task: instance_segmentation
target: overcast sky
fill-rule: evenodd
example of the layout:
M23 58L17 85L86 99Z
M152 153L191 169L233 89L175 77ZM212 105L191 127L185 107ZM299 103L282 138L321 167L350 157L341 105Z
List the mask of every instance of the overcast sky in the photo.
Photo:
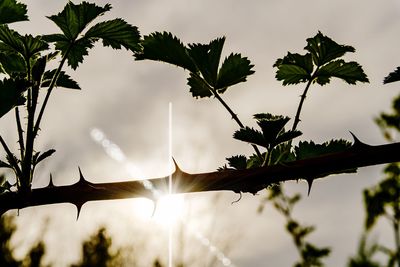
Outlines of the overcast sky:
M356 52L346 58L361 63L371 83L352 86L338 80L324 87L314 85L311 89L303 110L300 128L304 134L301 139L323 142L333 138L351 139L350 130L369 145L385 142L373 120L381 111L389 109L391 100L398 92L398 84L382 85L383 78L400 64L399 44L400 2L393 0L381 1L347 0L329 1L322 0L282 1L183 0L155 1L138 0L134 1L112 1L113 9L101 19L121 17L138 28L145 35L155 31L170 31L186 43L195 42L207 43L214 38L226 36L224 55L239 51L253 62L256 72L247 82L231 88L223 96L246 125L253 125L252 114L264 112L294 116L303 86L283 86L274 79L275 71L272 66L276 59L285 55L287 51L303 53L306 39L320 31L339 43L355 46ZM129 52L112 50L97 44L78 71L66 70L81 85L82 91L56 89L49 104L37 145L37 149L56 148L57 152L38 172L34 185L38 187L46 185L51 171L56 184L70 184L78 179L78 165L90 181L97 182L132 179L122 166L108 157L101 147L92 140L89 132L94 128L101 129L114 143L118 144L138 170L138 178L165 176L168 172L168 102L173 104L173 155L184 171L191 172L212 171L225 163L224 158L234 154L251 153L251 147L230 138L237 127L223 108L213 99L194 100L186 84L187 73L178 68L155 62L136 62ZM193 207L186 219L188 224L208 225L214 222L216 228L225 230L216 241L224 249L227 242L231 242L228 254L236 266L291 266L298 257L289 237L284 231L283 220L269 205L262 214L255 213L264 193L257 196L245 195L241 201L231 206L237 195L227 192L219 199L218 209L208 206L213 194L196 194L186 196L186 201ZM118 242L147 240L149 255L163 256L167 255L166 243L155 242L156 234L165 235L162 230L156 230L134 216L134 207L139 201L118 201L84 206L80 221L74 222L76 212L70 204L26 209L20 212L19 223L24 229L15 242L29 242L38 237L43 229L43 218L50 218L44 237L50 244L48 260L61 265L78 258L78 242L100 224L107 224ZM349 255L355 252L363 221L362 189L379 181L381 166L361 169L358 175L342 175L316 181L310 197L306 197L295 210L295 215L300 221L318 226L311 239L319 245L332 247L333 251L327 262L327 266L344 266ZM24 32L36 34L59 31L45 16L55 14L62 9L67 1L27 0L31 22L19 23L12 26ZM12 116L7 116L0 121L1 133L11 143L16 134ZM383 225L374 236L379 240L392 244L390 233ZM290 192L306 192L306 184L300 183L286 186ZM200 251L201 246L188 236L191 251ZM103 6L105 1L95 1Z

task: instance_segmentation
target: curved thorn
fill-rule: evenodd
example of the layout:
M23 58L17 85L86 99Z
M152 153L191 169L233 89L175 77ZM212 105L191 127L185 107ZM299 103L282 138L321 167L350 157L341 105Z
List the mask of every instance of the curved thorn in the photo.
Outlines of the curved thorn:
M84 177L80 168L81 167L78 167L79 173L79 177L80 175L78 183L83 183L87 184L88 182Z
M309 196L311 191L312 186L314 179L313 178L309 179L311 178L307 179L306 179L308 186L308 191L307 196Z
M183 172L179 167L177 163L173 157L172 158L174 164L175 170L173 173L174 174L183 173Z
M353 147L361 147L370 146L360 141L355 135L355 134L350 131L349 131L353 138L354 142L352 146Z
M239 192L239 198L236 200L232 202L231 201L231 205L238 203L242 198L242 192Z

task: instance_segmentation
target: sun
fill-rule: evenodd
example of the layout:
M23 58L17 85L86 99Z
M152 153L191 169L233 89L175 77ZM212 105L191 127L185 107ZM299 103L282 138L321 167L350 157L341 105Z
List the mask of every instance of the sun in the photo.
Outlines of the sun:
M151 220L162 226L170 226L175 224L181 220L184 214L185 210L185 203L183 195L169 195L169 194L160 197L157 202L144 198L140 198L133 201L133 207L135 215L145 220Z

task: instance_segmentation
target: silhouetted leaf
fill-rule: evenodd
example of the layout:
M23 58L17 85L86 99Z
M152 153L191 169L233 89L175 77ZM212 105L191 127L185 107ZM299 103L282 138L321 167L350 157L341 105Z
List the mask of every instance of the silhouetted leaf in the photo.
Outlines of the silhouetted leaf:
M326 142L322 144L316 144L312 141L309 142L305 141L299 142L299 143L295 148L296 159L298 160L310 158L328 154L333 153L344 151L351 147L351 143L345 140L339 139L341 140L333 140Z
M294 139L302 135L302 132L297 130L291 131L293 130L285 131L283 130L277 137L275 141L276 144L278 144L286 142Z
M22 94L26 89L25 85L22 81L10 79L5 79L2 81L0 81L0 118L4 115L9 111L16 106L25 104L25 99Z
M111 9L111 5L107 4L103 7L98 6L95 4L84 1L81 3L76 5L72 2L68 2L62 11L56 15L51 16L47 17L54 22L62 31L68 40L72 41L77 39L80 33L84 30L87 25L97 17L103 14Z
M246 156L242 155L236 155L238 156L233 156L225 159L228 161L229 166L235 169L239 170L246 169L247 167L247 160Z
M398 81L400 80L400 67L397 67L397 69L389 74L386 78L385 76L383 83L385 84Z
M245 82L247 79L247 77L255 72L253 69L254 65L252 65L250 61L246 57L242 57L241 54L233 54L233 53L224 59L224 60L218 74L217 87L219 93L223 93L228 87L241 82Z
M30 58L37 53L48 49L48 45L47 42L41 39L41 36L35 37L31 35L25 35L20 37L23 45L23 51L19 51L26 59Z
M321 32L318 32L316 36L307 39L307 45L305 49L310 52L315 65L321 66L329 62L342 56L347 52L355 52L355 49L351 46L344 45L340 45L328 37L323 35Z
M25 73L26 71L26 67L25 62L21 55L19 54L14 53L10 53L6 54L0 53L0 72L5 73L6 73L12 77L16 74L21 73Z
M216 87L217 80L218 70L221 54L225 40L225 37L219 38L212 41L208 44L189 44L189 54L192 58L203 77L211 86Z
M278 81L283 81L283 85L296 84L309 81L311 77L313 71L313 67L312 58L310 52L305 55L296 54L298 53L293 54L289 52L284 58L277 60L273 66L278 68L275 76Z
M75 81L68 75L63 71L61 71L58 77L56 84L57 87L62 87L70 89L76 89L80 90L81 89L77 82ZM42 84L42 87L47 87L50 85L51 79L52 79L54 75L56 70L50 70L52 71L47 71L45 72Z
M143 48L141 53L137 53L135 56L137 60L142 60L146 59L165 62L181 67L195 73L198 71L194 63L188 53L188 50L182 42L178 38L167 32L154 32L149 35L145 36L141 44Z
M357 81L362 82L369 82L369 81L361 66L356 62L346 62L343 60L337 60L329 63L321 67L318 71L316 75L316 79L315 80L318 84L323 85L330 82L330 78L333 77L339 78L350 84L356 84Z
M122 46L131 51L136 52L140 51L141 47L139 44L140 40L140 35L137 27L133 26L129 24L123 20L118 18L110 21L101 22L93 26L85 33L85 38L97 40L95 39L101 38L104 46L110 46L115 49L121 49L121 45Z
M276 144L276 141L279 134L283 131L285 124L291 119L288 117L271 115L273 114L257 114L253 116L257 119L257 124L259 125L262 130L263 135L265 140L268 144ZM261 119L260 119L263 115L265 117Z
M261 159L262 158L264 158L266 157L266 153L264 151L261 156L261 158L257 155L258 154L254 154L251 156L250 157L247 162L247 169L253 168L260 167L263 165L263 159Z
M27 8L25 4L17 2L18 1L12 0L4 0L0 1L0 24L4 24L16 22L20 21L24 21L28 20L27 12Z
M37 159L35 163L37 164L45 159L49 157L55 152L57 151L53 149L50 149L39 155L38 155Z
M87 55L88 55L88 50L93 47L93 45L91 41L87 39L80 39L78 40L72 44L70 42L66 41L60 41L56 42L55 48L61 51L62 56L66 56L64 55L67 54L67 60L68 64L72 69L76 70L76 69L79 65L79 64L83 62L83 57Z
M250 143L251 144L259 145L264 147L268 147L269 144L265 141L264 137L262 132L246 126L247 127L242 128L234 133L233 137L238 140L239 140Z
M190 87L190 91L192 94L192 96L197 98L199 97L201 98L206 97L210 97L213 95L208 86L203 79L196 75L192 73L191 72L187 83Z
M36 61L32 68L32 77L35 82L40 85L46 66L47 60L47 56L43 56L36 60Z
M287 143L282 143L274 148L271 153L271 159L270 161L272 165L282 163L293 161L296 159L295 156L295 155L291 150L291 144Z

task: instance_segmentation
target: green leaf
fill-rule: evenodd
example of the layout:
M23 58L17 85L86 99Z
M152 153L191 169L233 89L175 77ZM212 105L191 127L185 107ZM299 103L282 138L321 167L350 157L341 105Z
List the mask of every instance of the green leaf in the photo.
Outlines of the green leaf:
M233 156L225 159L228 161L229 166L233 168L238 170L242 170L247 168L247 160L246 156L242 155L235 155L237 156Z
M81 89L78 83L75 81L68 75L63 71L61 71L58 77L56 84L57 87L62 87L70 89L75 89L79 90ZM48 87L50 84L51 80L53 77L56 71L55 68L54 70L48 71L47 70L44 74L42 85L42 87Z
M316 36L307 39L307 45L304 49L310 52L315 65L321 66L333 60L342 56L348 52L355 52L355 49L351 46L344 45L340 45L328 37L323 35L321 32L318 32Z
M302 135L302 132L297 130L292 131L294 130L284 131L284 130L280 132L275 141L276 144L278 144L282 143L287 142Z
M43 56L36 60L36 61L32 68L32 77L35 82L40 86L42 79L46 66L47 60L47 56Z
M296 159L299 160L315 157L328 154L344 151L348 149L352 146L351 142L344 140L340 139L338 140L333 140L326 142L322 144L315 144L315 143L311 141L309 142L305 141L299 142L299 143L295 148Z
M22 105L25 103L25 99L22 94L27 89L26 85L23 81L10 79L5 79L2 81L0 81L0 117L4 116L9 111L16 106Z
M267 143L272 145L276 143L276 140L279 134L283 131L284 127L290 119L289 117L281 116L275 116L271 114L267 113L262 113L264 114L255 114L254 116L257 120L257 124L259 125L262 130L264 138Z
M383 83L385 84L395 82L400 80L400 67L397 67L397 69L389 74L386 78L385 76Z
M68 40L73 41L77 39L79 35L86 27L89 23L99 16L103 15L103 14L111 9L111 5L107 4L103 7L98 6L95 4L84 1L81 3L76 5L69 1L62 11L56 15L48 17L51 20L60 28Z
M346 62L340 59L340 60L333 61L321 67L316 74L315 82L321 85L325 85L325 84L330 82L330 78L333 77L339 78L350 84L356 84L357 81L362 82L369 82L369 81L361 66L356 62Z
M262 132L246 126L247 127L242 128L234 133L233 137L238 140L250 143L250 144L259 145L264 147L268 147L269 144L266 141L264 137Z
M3 0L1 1L0 2L0 24L4 24L16 22L20 21L24 21L28 20L27 11L27 6L14 0Z
M167 32L155 32L151 34L146 36L145 35L141 44L143 48L142 52L134 54L137 60L143 60L147 59L151 60L160 61L172 64L176 66L181 67L190 71L190 72L197 73L198 71L194 63L189 55L188 49L186 47L178 38Z
M209 87L205 81L197 75L190 73L187 84L190 86L190 93L191 91L193 97L198 98L198 97L202 98L206 97L210 97L213 95L209 88Z
M48 45L45 41L41 39L41 36L35 37L31 35L26 35L22 36L17 32L9 29L7 25L0 25L0 40L2 43L0 47L0 52L6 53L20 53L25 59L29 59L35 54L48 49Z
M212 41L208 44L189 44L189 54L192 58L202 75L209 85L215 87L217 82L218 69L221 55L225 40L225 36L221 38L218 38Z
M19 54L11 53L13 54L6 54L0 53L0 72L5 73L11 76L13 78L14 74L25 73L26 71L26 67L25 62L21 55Z
M293 54L289 52L284 58L277 60L273 66L278 68L275 78L279 81L283 81L283 85L297 84L300 83L310 81L313 69L312 57L310 53L304 55L296 54L298 53Z
M233 53L224 59L224 60L218 74L217 86L216 86L218 93L223 93L228 87L247 80L247 77L255 72L253 69L254 65L251 64L250 60L246 57L242 57L241 54L233 54Z
M64 41L60 41L56 42L55 48L61 51L62 56L65 56L67 53L67 60L68 64L72 69L76 70L79 65L79 64L83 62L84 56L88 55L88 50L93 47L93 45L91 41L87 39L80 39L78 40L72 44L70 42Z
M248 159L246 168L248 169L253 168L261 167L263 164L263 160L256 154L254 154ZM262 153L262 158L265 158L266 156L266 152Z
M108 21L101 22L93 26L85 33L85 38L97 40L98 38L102 39L104 46L110 46L115 49L121 49L121 46L125 47L128 50L135 52L139 52L141 48L140 43L140 35L137 27L131 25L121 19L116 19Z
M296 159L294 154L291 149L291 144L287 143L282 143L274 148L271 153L271 159L270 161L272 165L282 163L293 161Z

